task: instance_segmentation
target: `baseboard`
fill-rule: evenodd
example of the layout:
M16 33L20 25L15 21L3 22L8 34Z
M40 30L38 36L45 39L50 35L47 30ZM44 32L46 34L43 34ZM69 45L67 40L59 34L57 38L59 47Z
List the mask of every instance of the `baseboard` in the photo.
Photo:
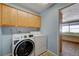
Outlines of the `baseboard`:
M7 53L9 54L3 55L6 56L12 56L12 53Z
M58 55L53 52L49 50L47 51L54 56L56 56Z

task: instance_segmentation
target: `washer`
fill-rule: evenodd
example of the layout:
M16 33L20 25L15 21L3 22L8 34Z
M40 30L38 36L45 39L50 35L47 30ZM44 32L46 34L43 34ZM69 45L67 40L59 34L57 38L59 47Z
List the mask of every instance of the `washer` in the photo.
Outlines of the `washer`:
M15 56L34 56L35 54L35 42L33 36L34 35L27 33L29 34L14 34L13 36L12 49L12 55Z

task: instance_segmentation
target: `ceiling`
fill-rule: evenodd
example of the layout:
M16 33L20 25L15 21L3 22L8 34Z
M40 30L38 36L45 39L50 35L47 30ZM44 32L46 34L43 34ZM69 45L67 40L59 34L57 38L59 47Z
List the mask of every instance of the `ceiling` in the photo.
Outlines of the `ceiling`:
M63 16L63 22L76 21L78 21L79 19L79 4L75 4L62 10Z
M31 11L39 14L44 11L48 8L54 5L54 3L9 3L11 4L22 8L27 9Z

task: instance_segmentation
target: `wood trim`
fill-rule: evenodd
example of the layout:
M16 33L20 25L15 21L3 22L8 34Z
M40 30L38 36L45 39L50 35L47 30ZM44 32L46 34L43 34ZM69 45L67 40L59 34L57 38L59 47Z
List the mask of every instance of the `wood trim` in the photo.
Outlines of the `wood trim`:
M59 38L59 55L61 55L62 51L62 35L60 31ZM62 14L59 8L59 22L60 26L59 24L59 31L62 27L61 28L62 21Z
M60 25L59 26L61 30L62 18L63 18L62 15L63 15L61 11L62 10L75 4L77 3L73 3L60 9L59 10L59 23ZM59 38L59 55L61 55L62 51L62 33L60 31Z
M12 8L25 12L33 15L41 17L40 16L40 15L33 14L33 13L22 10L14 7L6 4L4 3L0 3L1 4L5 5Z
M71 41L67 40L63 40L61 41L65 41L74 43L79 44L79 42Z
M42 53L38 56L40 56L46 52L48 51L46 51Z
M34 27L28 26L27 28L34 28L40 29L40 27ZM25 27L26 28L25 26L20 26L17 25L13 27L23 27L24 28ZM4 26L6 26L5 24Z

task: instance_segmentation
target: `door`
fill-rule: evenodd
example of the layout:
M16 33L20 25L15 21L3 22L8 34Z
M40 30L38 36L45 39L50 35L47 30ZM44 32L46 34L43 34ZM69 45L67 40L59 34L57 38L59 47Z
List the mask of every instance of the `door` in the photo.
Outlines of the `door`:
M15 26L15 25L17 18L17 10L13 8L6 5L2 4L2 25L5 26Z
M27 40L22 40L20 43L19 41L15 47L14 52L14 56L26 56L31 55L34 49L35 45L33 41L29 39L25 39Z

